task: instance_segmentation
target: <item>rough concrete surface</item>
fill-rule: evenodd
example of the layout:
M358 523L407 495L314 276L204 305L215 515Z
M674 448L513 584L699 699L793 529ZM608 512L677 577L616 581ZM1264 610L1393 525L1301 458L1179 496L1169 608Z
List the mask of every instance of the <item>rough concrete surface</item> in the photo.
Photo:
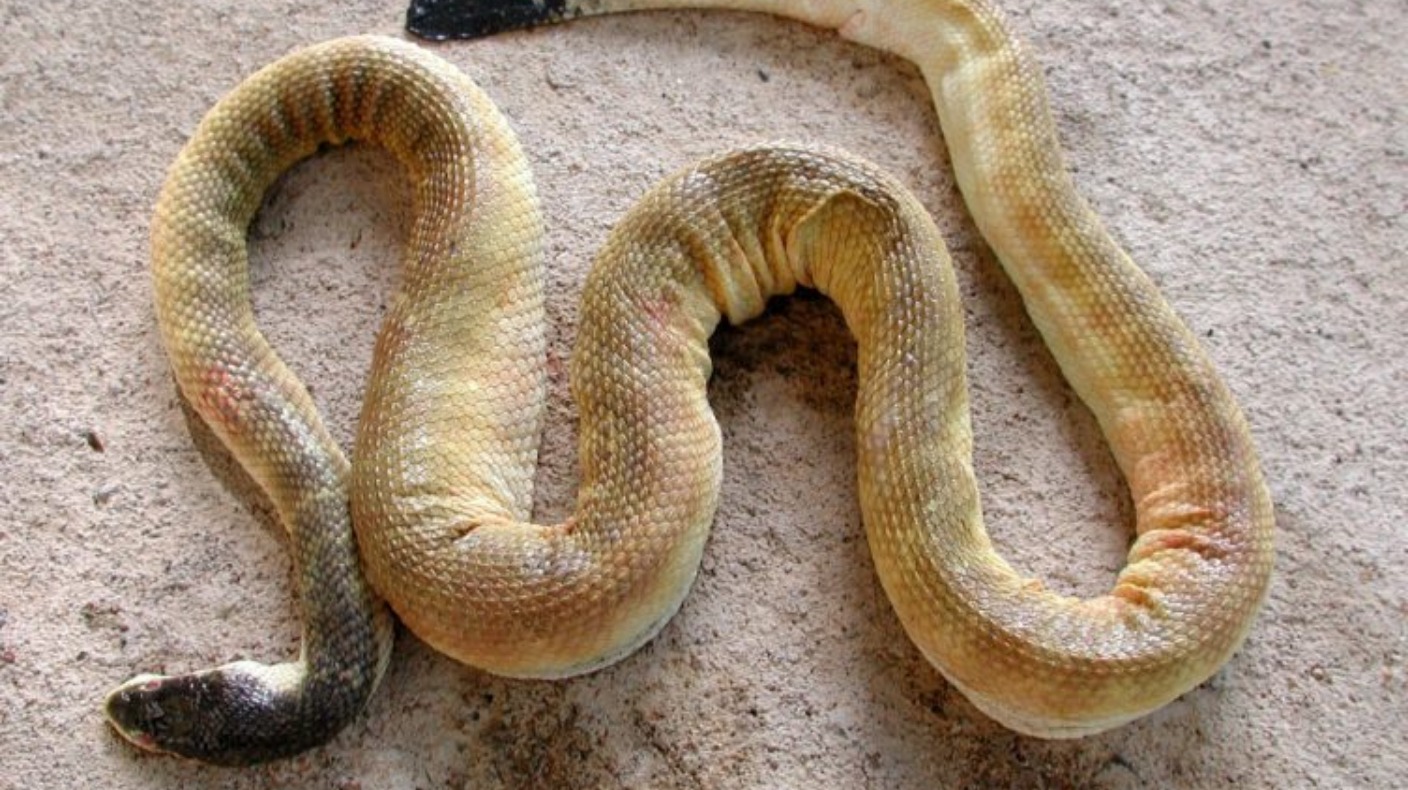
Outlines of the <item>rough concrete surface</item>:
M1408 419L1408 224L1408 9L1398 0L1152 4L1135 0L1003 0L1046 67L1064 143L1081 188L1206 344L1250 418L1279 511L1279 559L1268 601L1244 649L1210 681L1147 719L1084 741L1048 742L1017 736L986 719L941 679L905 638L872 572L856 504L851 419L856 357L836 309L814 297L791 298L752 325L720 333L711 393L726 438L723 502L698 582L679 615L646 649L604 672L562 683L511 682L460 667L402 633L391 670L367 711L329 745L292 760L250 769L218 769L139 753L110 733L98 712L104 690L137 671L194 669L241 657L280 661L296 653L299 629L284 537L268 505L208 433L186 417L158 345L146 272L148 215L166 167L209 105L248 72L301 45L352 32L399 32L402 2L0 2L0 397L0 788L515 787L798 788L1011 787L1401 787L1408 776ZM561 518L575 495L575 423L565 375L584 270L609 227L647 186L670 170L727 147L779 137L842 146L894 170L931 208L952 247L967 307L979 478L994 540L1015 565L1066 592L1096 595L1111 583L1129 539L1130 502L1091 417L1071 394L960 202L922 80L910 65L792 22L704 11L607 18L437 48L499 101L530 152L549 224L552 398L539 478L538 518ZM352 148L301 165L274 190L250 234L260 325L308 384L344 443L351 437L375 329L395 280L394 255L406 228L405 187L387 157Z

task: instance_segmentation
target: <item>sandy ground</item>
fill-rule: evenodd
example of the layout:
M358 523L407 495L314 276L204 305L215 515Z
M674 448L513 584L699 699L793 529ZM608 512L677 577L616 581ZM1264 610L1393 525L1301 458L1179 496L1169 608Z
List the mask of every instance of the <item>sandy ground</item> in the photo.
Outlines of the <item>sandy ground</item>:
M138 670L187 670L241 657L280 660L297 651L298 627L284 540L267 504L206 431L188 423L157 342L146 272L148 215L166 166L212 101L254 68L303 44L358 31L399 32L402 3L189 2L1 3L0 96L0 469L0 787L43 787L838 787L1397 787L1408 777L1408 544L1403 525L1408 496L1407 126L1408 14L1397 0L1164 5L1125 0L1004 2L1047 68L1060 127L1082 189L1205 342L1251 421L1278 507L1280 556L1268 603L1243 651L1210 681L1144 721L1080 742L1045 742L1012 735L981 715L934 672L905 638L872 573L855 500L851 423L855 354L836 310L813 297L787 300L756 324L718 336L712 396L726 439L725 492L701 575L682 612L650 646L608 671L563 683L509 682L460 667L402 634L391 671L367 711L328 746L294 760L249 770L216 769L138 753L108 731L97 709L105 689ZM576 476L574 411L562 371L575 333L575 302L591 253L632 200L664 173L727 146L784 137L843 146L889 167L922 196L952 244L968 314L978 467L992 533L1016 566L1067 592L1095 595L1111 583L1129 539L1130 503L1091 418L1066 386L958 199L923 82L909 65L797 24L731 13L657 14L599 20L439 48L499 100L530 152L549 221L553 384L537 515L557 519L571 506ZM251 233L259 319L346 441L351 436L374 331L394 281L394 254L406 227L403 184L385 156L350 149L302 165L274 191Z

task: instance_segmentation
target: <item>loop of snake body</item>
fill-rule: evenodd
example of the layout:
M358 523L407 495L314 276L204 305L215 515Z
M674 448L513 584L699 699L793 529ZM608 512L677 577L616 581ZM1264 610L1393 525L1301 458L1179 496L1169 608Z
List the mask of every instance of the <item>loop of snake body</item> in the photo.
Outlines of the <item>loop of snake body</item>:
M759 314L770 296L814 287L837 301L858 344L858 492L877 573L906 631L926 657L979 708L1013 730L1050 738L1096 733L1156 709L1210 676L1242 642L1267 587L1272 561L1272 507L1243 417L1195 339L1079 198L1062 162L1038 69L986 0L820 0L798 3L739 0L708 5L769 11L821 25L916 61L931 88L964 198L1070 383L1096 416L1133 494L1137 538L1111 592L1087 601L1058 595L1021 576L996 554L983 527L972 466L961 310L951 266L936 227L914 197L892 178L845 154L785 144L741 150L694 165L652 189L612 232L586 283L571 377L580 418L581 487L575 514L557 526L527 524L545 386L541 222L525 154L489 98L450 65L410 44L376 36L341 39L299 51L259 71L217 104L174 163L157 206L151 240L158 321L181 390L273 500L291 536L305 624L302 656L277 667L244 661L183 676L140 675L109 694L105 711L118 732L140 746L220 763L250 763L292 754L329 739L365 705L390 656L393 610L420 638L460 661L501 675L557 679L616 662L651 638L677 610L695 575L718 498L721 436L706 399L707 338L722 317L736 324ZM307 392L258 333L250 304L245 231L271 181L321 144L354 139L385 146L402 162L413 187L414 211L399 288L380 333L351 463L329 436ZM695 2L534 3L536 19ZM507 13L502 25L535 21Z

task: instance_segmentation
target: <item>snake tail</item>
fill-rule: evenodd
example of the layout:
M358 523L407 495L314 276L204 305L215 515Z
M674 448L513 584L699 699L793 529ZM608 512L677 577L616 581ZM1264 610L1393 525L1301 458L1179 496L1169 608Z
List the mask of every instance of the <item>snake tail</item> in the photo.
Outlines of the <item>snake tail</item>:
M581 15L580 11L567 0L497 0L493 2L477 2L462 0L413 0L408 9L406 19L407 29L416 35L429 40L465 39L482 37L509 30L531 27Z

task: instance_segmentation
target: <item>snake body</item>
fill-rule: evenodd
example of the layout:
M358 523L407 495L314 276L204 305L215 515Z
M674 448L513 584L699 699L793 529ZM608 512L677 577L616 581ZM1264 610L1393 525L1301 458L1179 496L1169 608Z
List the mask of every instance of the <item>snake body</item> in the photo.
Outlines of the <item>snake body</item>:
M987 1L904 0L881 4L831 1L722 3L797 17L915 60L931 88L964 198L1071 384L1096 416L1134 496L1137 538L1111 592L1087 601L1058 595L1019 575L996 554L983 527L972 464L961 314L952 269L937 229L914 197L890 176L845 154L789 144L742 149L692 166L653 188L613 231L586 281L571 377L580 416L581 485L575 514L556 526L527 523L545 387L540 217L526 161L505 121L482 92L445 62L408 44L378 37L345 38L297 52L263 69L217 103L173 165L158 203L151 236L158 321L181 389L274 501L291 535L305 622L303 656L274 668L244 661L184 676L138 676L110 694L106 712L118 731L138 745L216 762L245 763L291 754L328 739L365 705L389 656L392 624L379 595L419 637L458 660L502 675L551 678L586 672L621 658L652 637L678 608L694 577L716 506L721 470L719 431L707 402L708 336L722 318L737 324L759 314L771 296L813 287L835 299L858 343L858 491L876 571L906 631L927 658L981 709L1014 730L1052 738L1098 732L1156 709L1211 675L1242 642L1265 591L1272 563L1272 508L1244 419L1196 340L1077 195L1062 163L1039 72ZM399 287L379 336L351 464L331 440L305 390L256 330L250 305L244 232L272 179L325 142L364 139L388 148L406 167L416 205ZM547 4L562 16L635 8L641 3Z

